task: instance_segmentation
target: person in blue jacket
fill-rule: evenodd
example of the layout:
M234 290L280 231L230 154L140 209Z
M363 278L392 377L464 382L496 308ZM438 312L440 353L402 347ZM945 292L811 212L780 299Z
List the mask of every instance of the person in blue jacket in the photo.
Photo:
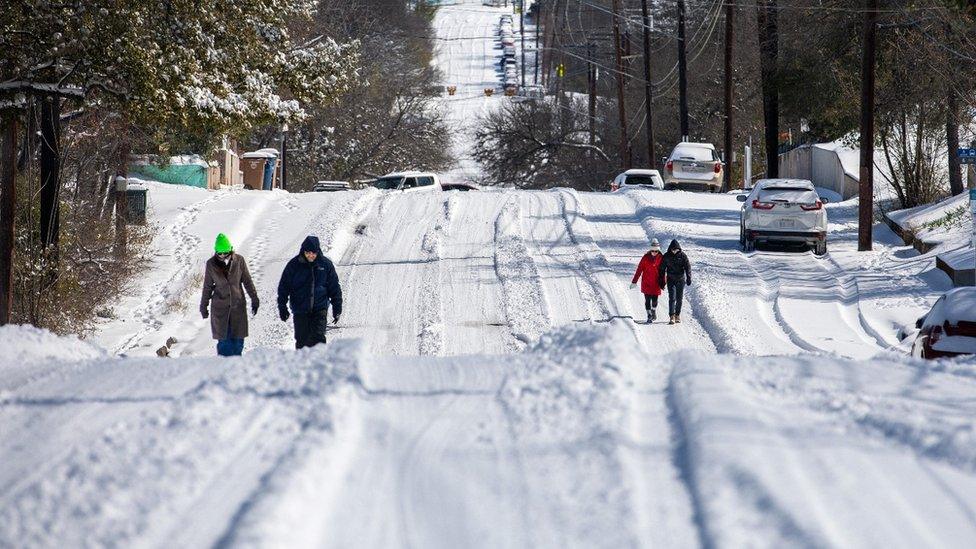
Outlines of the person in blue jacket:
M303 241L299 254L288 262L281 276L278 287L278 307L281 320L287 322L289 315L289 301L294 320L296 350L326 342L326 330L328 322L328 312L330 303L333 311L333 324L338 324L342 309L342 294L337 274L334 265L321 251L319 239L310 235Z

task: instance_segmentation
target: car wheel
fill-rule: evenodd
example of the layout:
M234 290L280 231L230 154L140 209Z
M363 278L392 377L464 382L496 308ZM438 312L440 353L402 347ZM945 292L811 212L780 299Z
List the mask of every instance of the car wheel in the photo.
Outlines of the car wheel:
M827 243L824 239L824 241L820 241L815 245L814 250L814 254L818 256L824 256L827 252Z

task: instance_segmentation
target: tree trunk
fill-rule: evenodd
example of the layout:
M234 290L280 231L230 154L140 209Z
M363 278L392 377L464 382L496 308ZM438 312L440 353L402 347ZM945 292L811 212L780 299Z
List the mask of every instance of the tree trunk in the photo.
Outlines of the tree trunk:
M12 116L0 118L0 187L0 325L10 324L12 307L13 269L14 228L16 197L16 190L15 181L17 161L17 141L16 118Z
M41 109L40 190L40 223L41 241L44 248L57 245L59 238L59 216L60 206L61 172L60 139L61 135L60 114L60 99L52 96L42 98Z
M964 189L961 170L961 163L958 155L959 143L959 107L956 92L950 83L947 95L947 107L946 130L948 149L948 157L949 179L950 189L953 196L963 193Z
M761 85L762 89L766 156L766 177L771 178L778 177L778 141L779 135L777 73L778 75L778 6L776 0L760 0L758 11L758 23L761 64Z
M622 47L619 20L620 16L620 0L613 0L613 22L612 27L615 47L615 64L617 75L617 91L619 123L619 151L623 170L630 169L630 157L626 110L625 73L622 55Z
M115 177L110 184L113 188L115 199L116 240L115 251L116 256L121 258L126 254L127 248L127 238L128 204L126 190L119 190L117 184L117 178L127 179L127 164L130 148L128 142L124 141L119 146Z
M655 137L653 119L653 84L651 76L650 59L651 52L650 43L650 29L651 21L648 8L648 0L641 0L641 4L643 28L643 72L645 83L645 106L647 150L648 160L646 166L653 170L656 166Z

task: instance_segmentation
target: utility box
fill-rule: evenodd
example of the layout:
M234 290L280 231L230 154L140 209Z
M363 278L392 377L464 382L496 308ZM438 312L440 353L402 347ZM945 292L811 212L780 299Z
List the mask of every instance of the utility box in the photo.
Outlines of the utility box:
M128 224L145 225L147 220L147 204L148 188L138 185L131 185L125 190L128 205L127 218Z

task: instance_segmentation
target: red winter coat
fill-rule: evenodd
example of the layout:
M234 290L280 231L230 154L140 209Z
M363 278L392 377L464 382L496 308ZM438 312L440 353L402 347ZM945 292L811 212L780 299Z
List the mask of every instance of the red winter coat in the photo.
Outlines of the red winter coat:
M632 281L634 284L641 278L641 292L646 295L652 295L656 296L662 293L661 287L658 282L659 278L659 270L663 257L660 252L652 255L649 251L641 259L638 265Z

